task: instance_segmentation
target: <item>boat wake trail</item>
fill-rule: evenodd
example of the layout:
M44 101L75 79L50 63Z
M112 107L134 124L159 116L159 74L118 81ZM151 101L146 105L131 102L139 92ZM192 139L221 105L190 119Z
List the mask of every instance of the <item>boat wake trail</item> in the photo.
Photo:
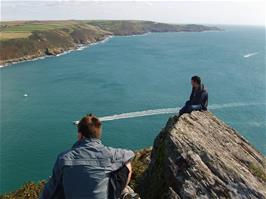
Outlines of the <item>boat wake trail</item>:
M140 111L124 113L107 116L100 117L99 119L102 121L111 121L116 120L133 118L149 116L156 115L171 114L178 113L178 111L180 108L181 107L177 107L175 108L168 108L156 109ZM217 104L210 105L208 108L210 110L220 109L225 108L230 108L246 106L251 106L266 105L266 103L241 103L237 102L235 103ZM74 121L74 124L78 124L79 121Z
M257 52L252 52L254 53L250 53L243 56L244 58L248 58L257 54L259 53Z
M99 119L102 121L109 121L113 120L124 119L140 117L155 115L168 114L173 113L177 113L178 109L178 107L176 108L171 108L159 109L149 110L141 111L126 113L119 114L108 116L100 117Z

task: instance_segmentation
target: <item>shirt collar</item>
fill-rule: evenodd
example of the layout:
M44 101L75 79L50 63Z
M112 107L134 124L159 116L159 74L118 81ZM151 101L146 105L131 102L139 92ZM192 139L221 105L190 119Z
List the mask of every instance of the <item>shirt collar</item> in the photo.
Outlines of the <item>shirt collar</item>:
M91 144L101 144L101 140L96 138L86 138L79 140L71 147L73 148L85 146L87 146Z

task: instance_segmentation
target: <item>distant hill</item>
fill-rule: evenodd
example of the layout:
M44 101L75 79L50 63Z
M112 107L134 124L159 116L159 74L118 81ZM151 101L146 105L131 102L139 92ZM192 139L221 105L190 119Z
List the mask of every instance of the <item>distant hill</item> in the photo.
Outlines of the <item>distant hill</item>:
M131 35L142 34L150 32L178 32L182 31L191 32L197 32L215 30L220 30L219 28L200 25L179 25L160 23L150 21L116 20L69 20L65 21L15 21L1 22L0 29L0 50L1 54L0 61L0 65L4 65L10 63L27 60L47 55L55 55L71 49L75 49L82 45L84 45L100 41L112 35Z

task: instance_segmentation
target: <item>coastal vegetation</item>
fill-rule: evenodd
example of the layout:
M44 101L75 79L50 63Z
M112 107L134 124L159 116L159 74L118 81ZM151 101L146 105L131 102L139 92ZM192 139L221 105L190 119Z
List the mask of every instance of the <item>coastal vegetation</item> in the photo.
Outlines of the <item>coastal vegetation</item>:
M2 21L0 27L0 50L1 54L0 61L0 65L4 65L16 62L37 58L42 56L59 54L65 51L78 48L82 45L86 45L100 41L112 35L131 35L142 34L150 32L179 32L181 31L196 32L212 30L219 30L218 28L199 25L180 25L160 23L148 21L120 20L68 20L64 21Z

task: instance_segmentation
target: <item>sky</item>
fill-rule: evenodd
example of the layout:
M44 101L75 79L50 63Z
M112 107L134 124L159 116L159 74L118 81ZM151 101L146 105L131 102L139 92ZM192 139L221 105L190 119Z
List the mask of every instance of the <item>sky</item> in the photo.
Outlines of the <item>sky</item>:
M265 8L266 4L265 1L250 1L246 0L222 1L217 0L209 1L135 1L109 1L61 0L52 1L52 0L41 1L29 0L27 1L1 0L1 20L56 20L79 19L93 20L96 19L107 19L124 20L128 19L141 20L147 20L170 23L211 24L227 24L250 25L261 25L265 26Z

